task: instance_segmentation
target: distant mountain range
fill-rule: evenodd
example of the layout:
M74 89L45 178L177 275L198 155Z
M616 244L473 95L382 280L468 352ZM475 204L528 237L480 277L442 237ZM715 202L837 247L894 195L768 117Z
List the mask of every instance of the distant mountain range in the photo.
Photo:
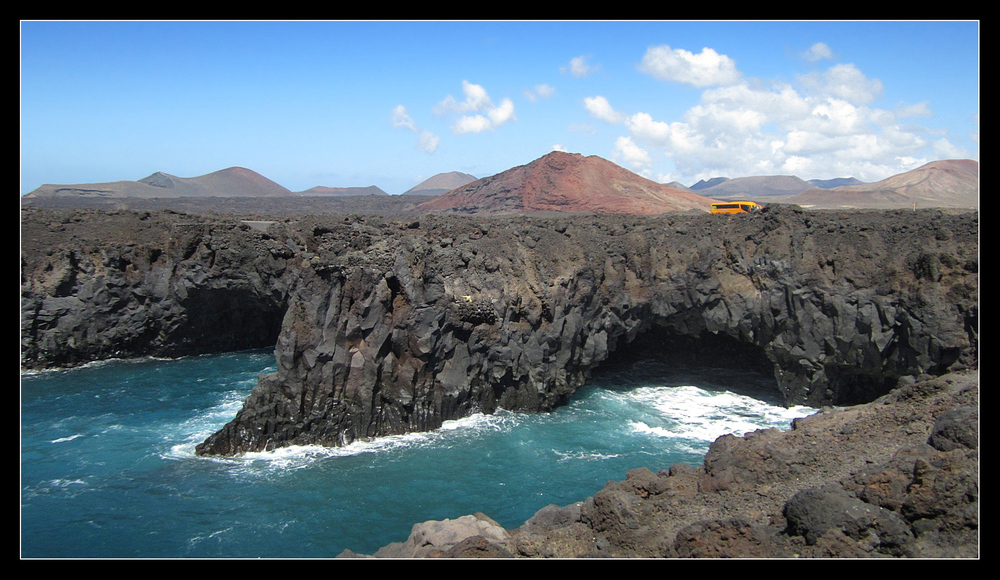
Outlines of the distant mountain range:
M182 178L159 172L137 181L122 181L77 185L56 185L46 184L27 194L23 197L103 197L112 198L129 197L152 198L177 197L287 197L296 195L287 189L251 170L240 167L233 167L198 177Z
M342 196L389 195L376 186L360 187L329 187L319 186L300 192L293 192L253 171L242 167L232 167L201 176L183 179L160 171L137 181L121 181L102 183L71 185L44 185L23 196L28 198L43 197L92 197L115 198L128 197L151 198L187 197L254 197L263 198L309 196Z
M335 187L317 186L301 192L296 195L307 196L352 196L375 195L390 195L376 186L372 185L367 187Z
M732 178L721 177L700 181L689 188L703 195L721 199L768 197L793 195L817 188L823 189L840 186L855 185L862 185L862 182L854 178L841 178L826 180L813 180L807 181L795 176L755 176Z
M484 214L534 212L555 212L657 214L673 211L699 210L707 211L713 200L696 193L671 187L642 177L600 157L560 152L556 151L548 154L527 164L513 168L489 177L482 178L450 191L418 206L417 211L450 212Z
M462 172L440 173L408 190L405 194L438 197L417 207L422 210L473 213L524 212L585 212L656 213L694 209L706 211L713 200L746 198L765 203L787 203L815 209L940 207L979 208L979 163L973 160L940 160L872 184L849 178L805 181L795 176L759 176L703 180L688 188L678 183L662 184L646 179L600 157L554 152L527 164L481 179ZM316 187L295 193L247 168L233 167L197 177L183 179L160 171L140 180L71 185L44 185L24 196L29 201L33 198L128 198L215 197L264 198L387 196L379 187Z

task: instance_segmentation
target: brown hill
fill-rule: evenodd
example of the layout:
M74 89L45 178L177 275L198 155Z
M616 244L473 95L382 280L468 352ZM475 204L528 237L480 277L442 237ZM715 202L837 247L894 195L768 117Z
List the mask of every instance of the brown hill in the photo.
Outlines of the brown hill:
M455 172L441 173L435 175L403 193L406 195L439 195L447 192L451 190L465 185L476 180L475 176L466 173L454 171Z
M516 167L492 176L483 178L453 190L417 207L417 211L438 211L483 214L552 212L658 214L667 212L693 210L708 211L713 200L695 193L670 187L642 177L600 157L558 152L552 152L528 164Z
M972 160L942 160L926 164L916 169L873 183L824 189L812 189L797 195L784 198L781 202L797 204L806 207L824 209L849 208L873 208L882 209L918 207L979 208L979 162Z
M282 197L295 195L287 189L251 170L240 167L233 167L197 177L183 178L159 172L137 181L121 181L89 184L63 185L46 184L29 193L25 197L100 197L111 198L130 197L153 198L176 197Z
M375 185L365 187L335 187L317 186L301 192L296 195L307 196L355 196L378 195L389 195L385 191Z

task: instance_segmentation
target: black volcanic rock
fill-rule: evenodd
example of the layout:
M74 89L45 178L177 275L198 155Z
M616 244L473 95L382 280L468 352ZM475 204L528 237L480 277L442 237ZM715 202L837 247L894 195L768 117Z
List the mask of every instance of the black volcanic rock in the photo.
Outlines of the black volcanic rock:
M978 214L938 211L811 212L774 206L744 217L676 213L653 217L612 215L466 217L429 214L394 217L347 215L225 217L162 211L49 210L22 208L21 368L66 366L113 357L189 354L275 344L277 372L262 376L234 420L197 447L201 455L228 455L298 444L340 445L362 438L436 428L445 420L496 410L546 411L564 403L598 366L653 354L666 362L703 360L772 372L787 403L858 405L797 420L789 433L767 430L713 442L702 467L677 466L658 472L638 468L576 505L546 508L519 530L497 530L486 517L476 517L477 534L425 554L439 556L544 556L977 557L978 550ZM857 515L843 520L840 507Z
M273 346L285 311L288 288L286 264L295 252L280 236L271 237L238 220L200 217L174 212L105 212L97 210L57 211L22 209L21 355L23 368L66 367L101 359L143 356L175 356Z
M734 364L754 363L773 374L787 403L817 406L861 403L888 392L901 377L967 367L976 360L978 275L975 266L977 221L973 215L953 216L939 213L815 214L773 208L756 216L674 215L660 218L584 217L490 220L426 215L409 225L367 220L317 226L306 245L314 255L300 266L277 347L278 371L262 380L234 421L199 447L200 453L225 455L292 444L342 445L358 439L437 428L443 421L500 408L523 411L548 411L565 402L595 368L618 351L648 348L687 359L705 353L723 353ZM932 280L920 274L924 255L937 255L944 269Z

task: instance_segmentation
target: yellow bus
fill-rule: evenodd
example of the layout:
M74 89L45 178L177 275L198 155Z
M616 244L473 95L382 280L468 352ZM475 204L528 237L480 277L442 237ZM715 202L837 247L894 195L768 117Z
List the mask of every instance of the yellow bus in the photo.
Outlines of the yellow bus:
M713 203L711 206L711 213L716 214L726 214L749 213L755 212L761 210L763 206L751 201L729 201L727 202Z

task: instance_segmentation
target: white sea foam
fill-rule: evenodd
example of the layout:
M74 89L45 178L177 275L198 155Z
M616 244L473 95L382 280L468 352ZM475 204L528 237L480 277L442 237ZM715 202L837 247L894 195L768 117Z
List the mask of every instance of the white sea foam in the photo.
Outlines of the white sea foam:
M356 441L340 447L332 447L317 445L292 445L271 450L245 453L234 457L199 457L195 455L195 447L213 432L215 428L192 434L185 442L171 446L169 457L190 459L197 458L229 465L246 474L264 475L276 472L289 472L308 467L317 461L330 458L345 457L393 452L402 449L414 449L423 447L446 446L464 437L475 437L481 433L509 430L517 425L519 414L503 411L489 415L479 413L460 419L445 421L440 428L427 432L416 432L397 435L391 435Z
M586 461L598 461L616 458L621 455L617 453L601 453L589 451L563 452L556 450L552 450L558 458L559 457L558 461L577 461L581 460Z
M645 387L628 391L629 399L656 412L645 421L634 421L630 424L634 430L658 437L699 440L710 442L725 434L741 435L753 431L772 427L787 428L792 419L808 415L816 410L806 407L784 408L747 396L727 391L713 391L694 386L679 386L675 387Z

